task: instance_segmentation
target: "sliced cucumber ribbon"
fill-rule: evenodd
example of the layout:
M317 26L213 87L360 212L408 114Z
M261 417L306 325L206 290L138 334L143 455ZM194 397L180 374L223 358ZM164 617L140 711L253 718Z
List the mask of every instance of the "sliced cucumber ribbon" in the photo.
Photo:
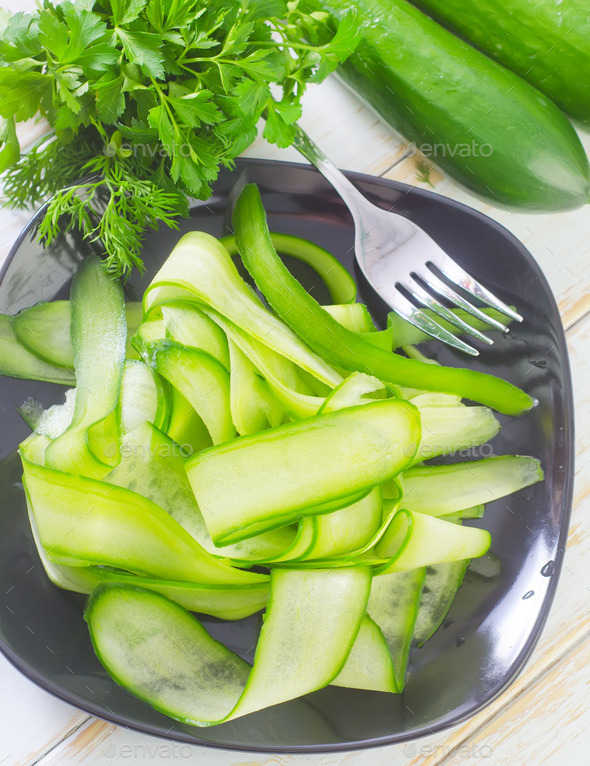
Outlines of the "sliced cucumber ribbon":
M153 591L116 584L103 584L95 590L89 601L85 615L97 656L110 674L130 691L170 717L198 726L208 726L231 720L312 692L330 683L343 669L358 634L366 609L371 583L370 569L359 566L336 570L277 570L272 573L269 600L252 667L210 636L193 616L176 603Z
M248 538L259 532L290 523L300 515L335 510L357 493L362 497L374 487L392 478L406 467L412 459L420 432L416 409L405 401L385 400L309 418L204 450L185 464L188 477L214 542L219 545Z

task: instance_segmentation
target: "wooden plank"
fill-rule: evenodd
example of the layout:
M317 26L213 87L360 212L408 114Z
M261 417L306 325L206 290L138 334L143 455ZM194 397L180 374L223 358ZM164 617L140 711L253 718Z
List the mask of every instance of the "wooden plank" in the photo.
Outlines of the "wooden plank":
M0 709L2 713L0 720L0 765L15 766L33 763L64 738L70 735L77 727L87 719L88 715L54 697L32 683L18 671L2 656L0 660Z
M587 763L588 757L588 728L590 724L590 709L587 702L590 691L590 665L588 661L589 643L587 639L574 647L559 663L552 666L507 707L500 708L489 724L475 732L473 736L455 745L451 738L446 742L443 758L427 757L421 762L424 766L457 763L457 755L466 766L487 761L495 766L511 766L515 763L548 764L564 762L575 764Z

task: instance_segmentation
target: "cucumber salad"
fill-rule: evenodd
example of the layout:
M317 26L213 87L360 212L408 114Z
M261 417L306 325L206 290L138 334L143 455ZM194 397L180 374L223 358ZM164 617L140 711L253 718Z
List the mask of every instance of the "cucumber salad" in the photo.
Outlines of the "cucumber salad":
M312 692L329 684L389 694L403 692L412 646L426 643L445 618L472 559L486 554L493 542L480 520L486 504L543 479L542 468L534 457L508 455L456 462L457 452L485 444L501 430L493 411L516 417L531 408L535 400L509 382L477 371L441 366L414 348L427 337L395 316L379 331L364 305L356 301L355 280L329 252L302 239L269 231L258 187L245 185L232 213L235 236L218 239L199 231L184 235L146 289L142 303L125 303L122 285L95 255L83 260L74 276L69 300L38 304L13 317L0 316L1 374L60 383L67 387L64 403L47 408L28 398L20 410L33 433L19 446L31 528L46 574L57 587L89 596L84 616L97 657L116 682L169 717L197 726L212 726ZM252 665L209 635L198 615L234 621L263 611L262 625ZM305 262L323 279L332 302L321 307L286 267L277 252Z

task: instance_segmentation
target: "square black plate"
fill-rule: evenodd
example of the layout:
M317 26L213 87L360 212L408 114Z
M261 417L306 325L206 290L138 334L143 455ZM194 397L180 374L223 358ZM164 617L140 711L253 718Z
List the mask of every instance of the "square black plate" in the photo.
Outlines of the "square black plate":
M49 405L64 396L59 386L0 377L0 485L1 491L0 534L0 649L30 679L57 696L101 718L148 733L195 744L267 752L315 752L353 749L399 742L440 730L473 715L511 683L532 651L547 616L556 587L563 556L571 505L574 464L573 408L567 349L558 310L547 282L533 258L517 239L490 218L448 199L398 183L358 174L349 174L374 203L394 209L419 224L480 281L523 314L524 322L473 360L433 343L429 347L442 363L472 367L505 377L537 398L539 403L528 415L514 419L501 417L504 429L478 456L507 453L534 455L542 460L546 481L490 505L481 524L492 533L492 567L472 566L445 622L425 647L413 650L406 692L397 696L332 687L214 728L198 728L171 721L113 683L94 656L82 614L85 598L55 588L45 576L30 535L16 447L29 431L15 410L29 394ZM245 178L259 185L272 229L306 237L331 251L356 275L361 299L381 322L387 310L353 266L353 223L338 195L311 166L244 159L233 173L223 172L208 202L195 204L189 219L181 221L181 233L199 228L218 236L229 232L231 189ZM88 246L69 235L47 251L33 240L36 223L34 218L13 248L0 276L0 311L13 313L42 300L67 297L69 282ZM181 235L164 229L148 235L143 255L148 270L143 278L135 274L126 287L128 299L137 299ZM202 620L213 635L248 659L262 619L259 615L230 624L206 617Z

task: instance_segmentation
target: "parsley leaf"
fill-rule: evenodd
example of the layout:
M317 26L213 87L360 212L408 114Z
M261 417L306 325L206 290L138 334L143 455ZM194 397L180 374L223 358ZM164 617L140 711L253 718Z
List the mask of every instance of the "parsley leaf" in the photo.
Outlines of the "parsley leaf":
M25 205L52 196L39 232L50 242L66 227L78 226L86 236L103 244L108 268L120 276L141 265L141 244L145 229L161 225L176 226L176 216L187 215L190 197L207 198L221 166L231 168L234 160L255 138L259 117L266 115L265 137L283 147L293 142L293 126L301 114L301 98L308 82L321 82L355 47L359 27L353 16L347 16L330 32L322 14L309 13L299 0L66 0L60 4L46 0L33 14L0 14L0 163L8 205ZM27 154L20 155L13 123L41 116L48 122L52 132ZM91 175L92 181L78 181Z

